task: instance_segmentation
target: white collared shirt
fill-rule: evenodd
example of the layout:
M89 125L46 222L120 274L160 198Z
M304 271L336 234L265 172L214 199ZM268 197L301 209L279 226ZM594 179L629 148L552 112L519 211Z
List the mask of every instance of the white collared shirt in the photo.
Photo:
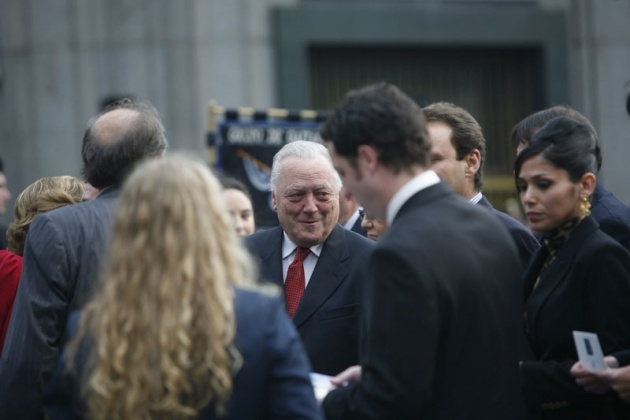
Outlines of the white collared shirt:
M480 192L479 192L469 200L470 203L475 205L480 201L482 197L482 193Z
M413 178L394 194L387 206L386 215L388 225L392 225L394 219L400 209L413 195L422 190L431 186L439 183L440 179L436 173L432 170L428 170Z
M349 230L351 230L353 227L356 221L358 220L360 216L360 212L362 208L358 208L343 226L345 228Z
M283 230L282 257L283 281L286 281L287 272L290 265L294 260L297 247ZM314 270L324 245L323 243L322 243L310 248L311 253L304 259L303 264L305 276L305 287L307 286Z

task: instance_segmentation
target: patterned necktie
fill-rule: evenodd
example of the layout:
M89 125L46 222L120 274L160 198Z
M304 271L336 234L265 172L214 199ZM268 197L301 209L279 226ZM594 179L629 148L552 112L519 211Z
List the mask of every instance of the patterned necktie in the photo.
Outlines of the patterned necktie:
M295 259L289 266L285 283L285 301L288 314L292 318L299 304L305 289L305 276L303 264L304 259L307 257L310 251L308 248L301 247L297 247Z

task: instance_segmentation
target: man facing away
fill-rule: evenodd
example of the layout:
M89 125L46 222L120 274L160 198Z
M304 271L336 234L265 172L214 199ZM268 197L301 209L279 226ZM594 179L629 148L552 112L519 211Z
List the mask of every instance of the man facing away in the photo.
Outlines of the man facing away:
M120 187L125 177L140 160L162 156L167 145L163 126L155 109L151 105L126 100L115 105L91 120L84 135L82 149L83 171L87 182L101 191L96 199L42 214L33 221L25 245L22 274L0 364L0 416L9 419L43 418L40 400L43 388L55 365L64 335L67 317L70 312L81 308L86 301L97 278L100 263L103 256Z
M379 83L349 93L323 126L320 133L347 188L373 217L388 219L389 227L377 244L368 265L362 334L361 365L350 368L333 379L336 384L351 383L330 392L323 402L324 414L331 419L378 418L467 419L517 419L521 417L519 381L518 345L521 310L521 288L515 279L520 277L518 255L512 240L500 222L485 210L469 204L453 193L430 168L430 146L422 110L395 86Z
M590 198L591 202L591 213L594 219L598 222L600 229L616 240L623 246L630 251L630 208L624 204L598 182L594 191ZM595 153L598 173L601 168L602 162L601 144L597 133L590 121L582 114L576 110L566 105L558 105L539 111L525 118L514 126L511 135L511 141L516 150L517 155L526 147L533 136L548 122L555 117L564 116L572 118L586 125L591 131L596 141Z
M304 141L297 141L286 144L275 156L272 165L271 182L272 201L280 223L278 227L253 234L244 240L252 253L259 261L263 278L280 286L285 290L285 300L288 312L302 339L312 364L313 371L326 374L335 374L348 366L358 363L359 321L361 315L364 278L363 271L373 247L373 242L344 228L337 223L339 208L338 199L341 186L341 181L333 166L327 150L322 144Z
M451 103L443 102L438 102L422 108L427 120L427 129L432 146L431 151L431 167L441 179L448 182L455 192L473 204L477 204L491 211L503 224L509 232L517 247L520 257L522 270L526 269L533 253L539 248L540 244L530 231L522 224L510 216L493 208L487 198L481 193L486 150L486 143L481 127L469 112L462 108Z
M8 188L7 180L4 171L4 167L2 159L0 157L0 216L6 213L6 203L11 199L11 194ZM0 225L0 249L6 249L7 245L7 240L6 235L7 227L3 225Z

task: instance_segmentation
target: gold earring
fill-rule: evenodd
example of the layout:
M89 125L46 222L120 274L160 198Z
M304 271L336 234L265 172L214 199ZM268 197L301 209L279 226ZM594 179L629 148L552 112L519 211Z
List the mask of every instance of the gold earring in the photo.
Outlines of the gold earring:
M581 199L580 208L584 217L586 217L590 216L591 212L590 207L591 209L591 204L588 196L582 196Z

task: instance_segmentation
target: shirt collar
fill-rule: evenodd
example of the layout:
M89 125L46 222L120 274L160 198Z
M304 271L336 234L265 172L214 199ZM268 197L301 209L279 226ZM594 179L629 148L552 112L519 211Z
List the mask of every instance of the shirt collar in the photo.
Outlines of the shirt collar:
M282 256L282 260L286 258L295 252L297 246L288 236L283 230ZM322 243L309 248L312 253L319 257L321 252L323 248L324 243Z
M386 214L388 225L392 225L393 222L399 210L413 195L422 190L431 186L439 183L440 179L436 173L432 170L427 170L418 175L405 184L402 188L397 191L388 204Z
M482 194L483 193L479 192L468 201L472 204L476 204L480 201L482 197Z
M352 229L356 221L360 218L361 214L362 208L358 208L353 214L344 225L344 228L348 229Z

